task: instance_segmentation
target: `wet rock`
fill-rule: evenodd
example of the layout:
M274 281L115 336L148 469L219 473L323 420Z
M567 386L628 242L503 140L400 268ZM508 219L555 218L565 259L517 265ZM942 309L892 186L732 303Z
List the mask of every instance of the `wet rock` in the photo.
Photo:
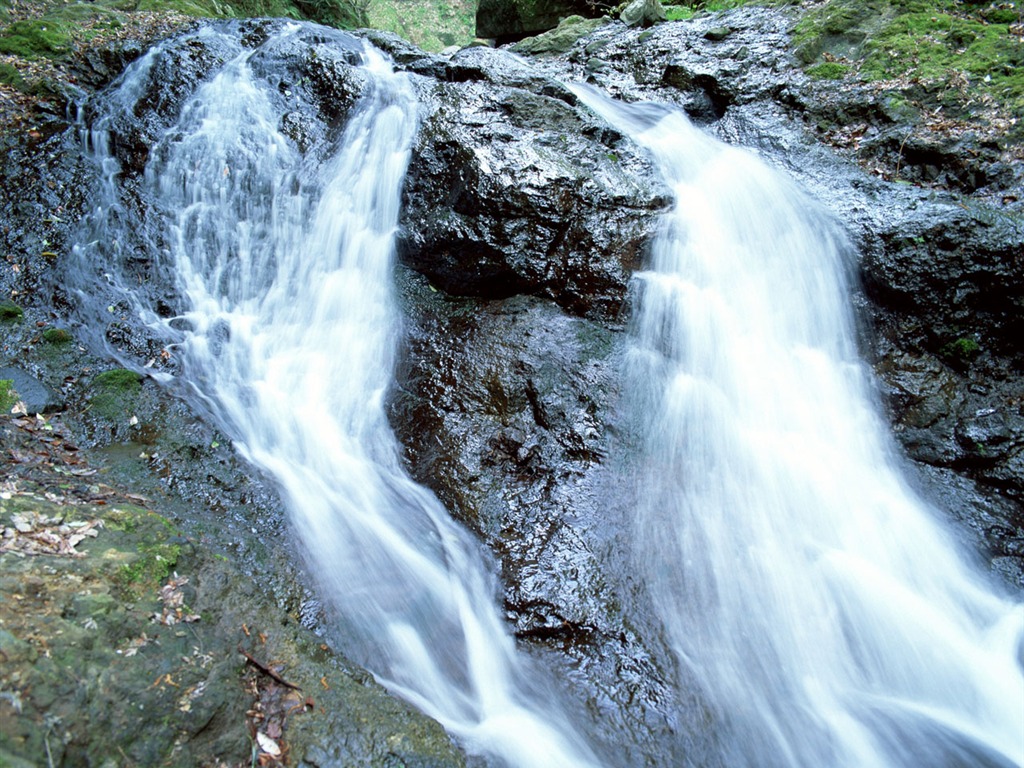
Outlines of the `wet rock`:
M530 55L534 55L546 53L563 53L571 49L578 40L603 25L606 21L602 19L586 19L581 16L571 16L562 20L555 29L549 31L536 36L523 39L511 47L514 52Z
M29 415L52 413L63 409L63 402L59 394L27 372L17 367L9 366L0 367L0 381L11 381L10 387L19 402L24 403L26 411Z
M627 518L631 503L616 480L610 456L618 451L614 417L625 336L620 328L572 316L549 302L527 296L498 300L457 299L430 291L421 278L405 276L402 285L413 324L392 407L392 421L406 449L407 466L415 478L434 490L455 516L481 535L498 558L507 620L519 639L563 657L571 679L589 708L605 713L596 739L616 752L615 765L639 765L634 744L647 743L650 753L668 754L673 747L655 736L673 716L670 687L636 628L645 597L624 601L631 549Z
M629 27L641 26L646 27L667 20L667 15L659 0L633 0L621 11L620 20Z
M450 60L451 72L487 79L421 84L423 117L403 195L401 259L449 293L497 298L525 293L547 296L578 314L613 317L621 310L630 271L640 265L647 242L669 197L651 170L650 163L631 143L577 106L571 93L501 51L477 48L464 50Z

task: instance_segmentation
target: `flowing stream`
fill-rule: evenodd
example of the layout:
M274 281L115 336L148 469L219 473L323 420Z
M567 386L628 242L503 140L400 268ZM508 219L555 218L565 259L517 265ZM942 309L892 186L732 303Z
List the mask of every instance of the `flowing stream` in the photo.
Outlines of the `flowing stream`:
M1011 766L1024 764L1024 611L996 596L964 563L926 506L902 480L855 346L849 302L847 247L834 223L787 180L745 151L727 147L700 133L682 114L654 105L618 105L587 88L575 90L595 111L650 150L677 197L645 272L639 273L634 345L628 358L629 393L642 436L636 528L638 563L678 663L682 685L699 685L709 709L724 766Z
M568 721L557 695L517 652L496 606L497 589L479 542L456 524L438 500L406 475L384 410L401 322L392 293L394 244L403 181L417 124L415 96L407 80L368 47L364 54L368 86L328 160L309 164L279 131L278 83L264 55L257 74L253 58L281 42L273 38L253 51L244 49L199 87L153 148L145 172L144 193L162 224L163 267L174 273L189 308L184 317L190 327L174 347L187 380L211 406L243 454L277 483L326 601L344 624L356 648L346 647L386 685L436 719L472 750L512 766L587 766L597 762ZM91 218L96 239L111 243L122 211L115 195L116 162L109 152L104 119L99 119L90 141L108 179L105 203ZM158 51L132 67L110 101L110 119L135 105ZM162 324L153 308L141 306L136 311L153 325Z

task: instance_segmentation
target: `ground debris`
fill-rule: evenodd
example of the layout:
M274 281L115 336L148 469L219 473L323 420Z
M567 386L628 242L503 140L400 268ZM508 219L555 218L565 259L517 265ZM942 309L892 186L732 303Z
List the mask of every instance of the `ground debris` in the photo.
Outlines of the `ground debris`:
M12 514L9 525L4 526L0 535L0 554L8 552L23 556L48 555L71 557L85 557L86 553L77 551L75 547L85 539L97 537L103 525L102 520L76 521L68 521L61 517L48 517L35 512Z
M192 613L185 603L184 595L181 588L188 583L188 578L179 576L176 572L173 577L160 589L159 599L162 606L160 611L154 612L152 618L154 622L168 626L172 626L179 623L193 623L201 620L200 615Z

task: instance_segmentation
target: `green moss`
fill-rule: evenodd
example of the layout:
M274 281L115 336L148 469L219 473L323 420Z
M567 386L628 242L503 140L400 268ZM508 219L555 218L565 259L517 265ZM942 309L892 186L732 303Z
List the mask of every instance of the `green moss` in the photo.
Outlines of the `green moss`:
M809 67L806 71L809 76L819 79L838 80L842 79L850 72L850 67L846 65L836 62L822 62L822 63Z
M943 346L940 350L941 356L955 362L967 363L973 360L980 354L981 350L980 344L974 339L969 337L962 337Z
M18 322L23 319L24 313L21 307L8 300L2 300L0 303L0 322Z
M10 25L0 37L0 53L7 54L29 59L50 58L65 55L70 49L70 36L64 25L51 18L36 19L17 21Z
M89 399L90 409L99 416L111 419L119 419L128 414L137 396L141 390L141 377L133 371L125 369L115 369L98 374L93 380Z
M350 28L367 25L365 3L351 0L216 0L96 0L92 2L74 2L52 6L41 18L16 21L0 32L0 52L28 59L62 59L72 51L73 40L87 40L104 31L117 28L124 24L125 14L136 11L171 12L200 17L251 17L258 16L306 19L341 28ZM6 83L14 76L8 72L0 75Z
M933 86L940 95L938 102L962 108L976 95L983 95L1019 114L1024 114L1024 44L1009 28L1011 14L993 14L993 6L972 6L950 0L831 0L807 12L795 26L792 40L799 58L806 65L821 66L823 54L849 59L852 71L865 80L901 80Z
M0 83L12 86L20 90L25 87L25 81L20 72L17 68L10 64L5 62L0 62Z
M45 342L55 345L62 345L70 343L73 339L72 335L67 330L60 328L48 328L42 332L42 337Z
M6 380L0 380L0 413L9 413L16 403L18 399L17 393L13 388L13 381L8 379Z
M159 586L169 577L172 572L180 554L180 546L176 544L153 544L140 546L137 559L121 566L116 575L117 584L128 591L137 593Z

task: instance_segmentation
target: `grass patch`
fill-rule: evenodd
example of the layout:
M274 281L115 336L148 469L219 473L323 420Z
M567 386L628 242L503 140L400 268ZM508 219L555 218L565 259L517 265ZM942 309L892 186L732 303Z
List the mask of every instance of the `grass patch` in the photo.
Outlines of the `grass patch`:
M69 52L71 39L66 26L54 19L34 19L13 22L0 37L0 53L31 59L60 57Z
M697 13L693 7L684 5L670 5L664 7L668 21L683 21L692 19Z

